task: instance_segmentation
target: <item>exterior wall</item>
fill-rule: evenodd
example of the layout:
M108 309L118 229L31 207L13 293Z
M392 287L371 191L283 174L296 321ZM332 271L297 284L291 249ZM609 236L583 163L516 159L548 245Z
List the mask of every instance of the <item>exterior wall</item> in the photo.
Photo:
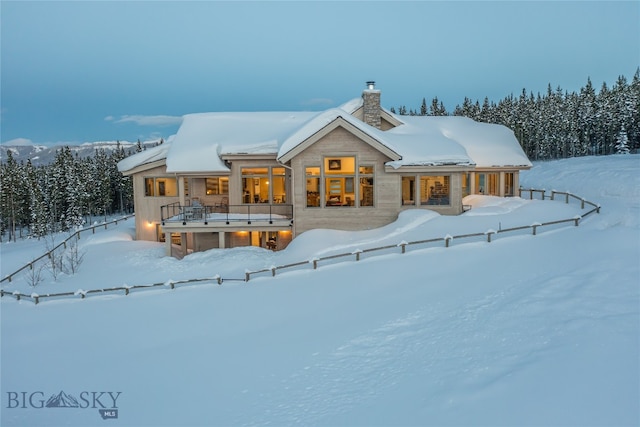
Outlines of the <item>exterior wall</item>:
M385 173L384 163L391 160L344 129L339 127L314 144L299 155L292 159L291 166L294 172L293 186L294 190L294 231L296 236L305 231L317 228L324 228L348 230L358 230L375 228L388 224L396 219L400 206L400 179L398 175ZM307 202L305 168L312 166L321 166L326 156L355 156L357 165L365 164L374 166L374 207L306 207ZM325 184L321 178L321 194ZM366 215L366 221L362 220Z
M136 239L139 240L157 241L156 224L160 223L161 219L161 206L180 201L178 196L167 197L157 196L145 196L145 184L144 179L148 177L158 177L175 178L175 176L166 173L166 166L161 166L132 175L132 179L134 194L134 201L136 232Z

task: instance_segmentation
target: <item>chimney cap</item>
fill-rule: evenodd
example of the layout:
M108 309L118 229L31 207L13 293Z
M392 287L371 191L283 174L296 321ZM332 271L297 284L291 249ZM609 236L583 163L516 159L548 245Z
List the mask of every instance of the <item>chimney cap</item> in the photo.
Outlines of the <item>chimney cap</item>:
M367 81L366 84L369 90L371 90L375 89L375 81Z

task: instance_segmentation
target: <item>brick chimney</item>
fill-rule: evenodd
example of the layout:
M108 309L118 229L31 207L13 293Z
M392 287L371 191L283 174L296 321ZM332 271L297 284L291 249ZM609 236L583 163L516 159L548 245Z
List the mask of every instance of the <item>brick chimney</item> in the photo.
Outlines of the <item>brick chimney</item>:
M380 93L380 91L375 89L375 81L367 81L367 88L363 92L363 98L364 102L363 109L363 118L364 122L376 128L380 129L381 125Z

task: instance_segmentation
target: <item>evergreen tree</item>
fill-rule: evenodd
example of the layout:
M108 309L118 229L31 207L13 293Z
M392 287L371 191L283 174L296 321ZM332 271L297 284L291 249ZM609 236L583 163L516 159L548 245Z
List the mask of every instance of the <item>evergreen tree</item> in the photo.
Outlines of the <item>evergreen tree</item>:
M621 128L617 138L616 144L615 146L616 154L629 154L628 140L628 136L627 133L624 128Z
M35 168L28 159L26 167L26 178L29 191L30 201L30 229L33 236L39 239L44 236L49 232L49 216L47 210L47 206L44 195L43 174L43 168Z

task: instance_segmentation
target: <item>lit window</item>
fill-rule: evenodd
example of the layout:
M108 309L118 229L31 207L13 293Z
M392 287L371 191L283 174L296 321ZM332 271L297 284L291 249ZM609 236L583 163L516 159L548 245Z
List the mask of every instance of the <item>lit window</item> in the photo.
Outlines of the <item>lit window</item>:
M307 200L306 207L320 207L320 167L306 167L305 171L306 179L306 190Z
M505 179L504 186L504 195L507 196L514 196L515 192L514 184L515 182L515 174L513 173L508 173L508 172L504 174Z
M173 197L178 195L178 191L177 180L174 178L167 178L163 177L161 178L155 177L157 178L145 178L145 195L152 197Z
M402 205L415 205L415 176L403 176L401 182L402 201Z
M220 195L229 193L229 181L228 177L214 177L205 179L206 189L206 195Z
M420 201L421 205L450 205L450 193L449 176L420 176Z
M374 166L359 166L359 176L360 186L359 190L360 200L360 206L366 207L370 207L374 206Z
M475 194L499 195L499 173L476 173L475 190Z
M286 178L285 168L281 167L260 167L256 168L241 168L243 195L243 203L251 204L256 203L287 203Z
M325 187L325 205L331 207L350 207L355 205L356 196L354 182L355 184L355 157L326 157L324 161Z

